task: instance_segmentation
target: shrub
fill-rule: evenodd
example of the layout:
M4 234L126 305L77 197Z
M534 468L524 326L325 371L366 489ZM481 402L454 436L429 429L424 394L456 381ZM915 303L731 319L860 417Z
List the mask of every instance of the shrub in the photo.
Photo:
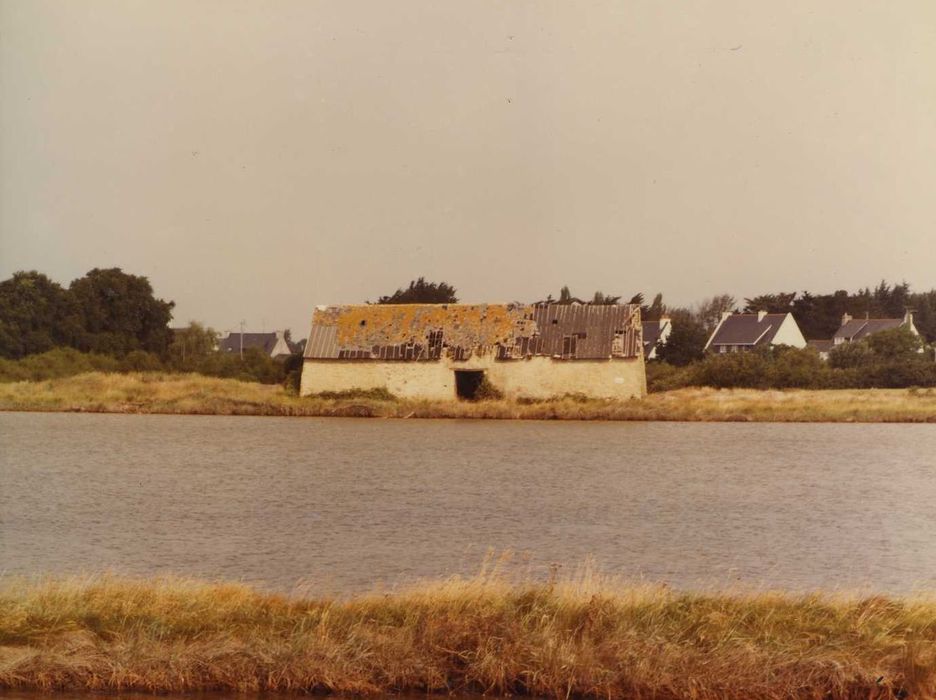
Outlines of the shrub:
M384 387L378 387L367 389L354 389L331 392L322 392L311 396L314 398L333 400L346 399L361 399L387 401L393 401L397 398Z
M43 353L31 355L18 360L0 359L0 381L6 382L21 381L38 381L70 376L92 371L115 372L120 370L120 363L114 357L92 353L83 353L73 349L61 347Z
M776 349L772 354L766 367L765 386L773 388L822 388L825 383L825 375L827 369L822 359L813 350L784 347Z
M692 380L692 384L724 388L742 387L755 388L767 388L769 359L765 353L759 352L737 352L727 354L711 355L695 366Z
M651 361L646 364L647 386L648 392L652 393L683 388L692 384L694 365L683 367L678 367L665 362Z
M474 400L482 401L487 400L498 400L503 399L504 395L499 389L490 382L486 375L482 379L482 380L475 393Z
M160 371L164 369L163 363L157 355L141 350L134 350L127 354L120 363L120 370L130 372Z

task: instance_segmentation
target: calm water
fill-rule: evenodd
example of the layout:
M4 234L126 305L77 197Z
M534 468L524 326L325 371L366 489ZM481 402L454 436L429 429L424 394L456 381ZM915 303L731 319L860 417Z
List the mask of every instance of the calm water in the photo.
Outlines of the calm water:
M488 548L528 553L537 567L557 563L570 570L592 555L603 571L691 586L737 582L794 588L870 586L895 592L936 585L936 426L415 421L0 413L0 570L8 575L112 570L133 574L167 572L242 580L280 590L344 592L475 570Z

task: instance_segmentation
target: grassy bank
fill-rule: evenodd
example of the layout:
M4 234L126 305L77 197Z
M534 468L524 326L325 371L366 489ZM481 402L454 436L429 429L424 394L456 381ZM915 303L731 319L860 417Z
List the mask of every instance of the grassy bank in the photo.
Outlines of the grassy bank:
M6 583L0 586L0 688L171 692L200 690L357 693L402 692L477 692L561 697L616 698L931 698L936 692L936 600L759 593L727 595L678 593L661 586L622 586L587 578L553 585L513 584L482 576L472 580L452 580L390 595L372 595L342 601L299 599L263 594L241 585L200 583L174 579L138 581L103 578L34 583Z
M291 416L360 416L407 418L571 419L591 420L770 421L895 422L936 422L936 389L796 390L767 390L694 388L655 393L640 401L611 401L585 400L569 397L534 403L499 400L476 402L431 402L360 397L340 398L297 397L279 386L205 377L198 375L151 373L111 374L95 372L70 377L37 382L0 383L0 410Z

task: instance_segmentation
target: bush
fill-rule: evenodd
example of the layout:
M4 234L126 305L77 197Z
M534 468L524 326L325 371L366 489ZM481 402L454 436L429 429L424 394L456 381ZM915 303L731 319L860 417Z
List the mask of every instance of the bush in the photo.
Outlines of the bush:
M652 361L646 363L647 388L649 393L673 390L686 387L692 384L694 365L690 365L686 367L677 367L666 362Z
M253 348L244 351L242 359L238 353L215 352L190 363L186 363L185 369L203 375L257 382L268 384L277 384L283 381L286 373L282 362L275 361L259 349Z
M73 349L62 347L39 354L34 354L18 360L0 359L0 382L37 381L71 376L91 371L114 372L121 370L119 360L109 356L92 353L83 353Z
M298 395L301 387L301 376L304 363L302 354L293 354L283 362L283 367L284 375L283 384L286 389L292 393Z
M780 347L769 350L712 355L699 362L680 368L661 363L647 363L648 391L665 391L691 386L709 386L719 388L784 389L788 388L817 389L936 387L936 363L925 353L918 353L900 339L890 338L879 344L861 342L840 346L832 352L828 363L823 362L814 350Z
M322 392L311 396L314 398L333 400L348 399L360 399L390 401L396 400L396 397L384 387L367 389L355 389L332 392Z
M120 363L120 370L126 372L135 372L160 371L164 369L163 363L157 355L141 350L134 350L127 354Z
M825 381L826 365L816 352L808 349L800 349L784 347L776 349L771 355L766 367L765 386L773 388L823 388Z
M500 400L504 398L503 394L496 386L491 383L486 375L482 379L473 399L478 401L491 400Z
M157 355L143 351L132 351L121 360L111 356L94 353L85 353L69 348L57 348L44 353L28 356L19 360L8 360L0 358L0 382L27 381L40 381L71 376L91 371L110 372L138 372L163 371L167 369ZM284 363L273 360L261 351L253 349L246 351L242 360L238 354L214 353L189 366L185 370L205 375L271 384L282 383L286 375ZM179 371L179 367L171 367L174 371Z
M767 388L769 359L766 353L756 352L741 352L715 355L711 355L695 366L692 379L692 384L724 388L742 387L755 388Z

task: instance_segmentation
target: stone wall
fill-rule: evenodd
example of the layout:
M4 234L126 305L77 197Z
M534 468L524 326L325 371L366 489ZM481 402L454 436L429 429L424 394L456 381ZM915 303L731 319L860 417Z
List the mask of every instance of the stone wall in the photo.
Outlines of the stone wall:
M362 389L385 388L398 397L437 400L456 400L455 370L483 370L491 384L510 398L547 398L569 394L582 394L595 398L625 399L644 396L646 392L646 378L643 356L633 359L559 361L544 357L535 357L524 360L498 361L488 358L473 358L467 362L437 361L410 362L402 361L393 362L362 360L305 360L301 382L301 395Z

